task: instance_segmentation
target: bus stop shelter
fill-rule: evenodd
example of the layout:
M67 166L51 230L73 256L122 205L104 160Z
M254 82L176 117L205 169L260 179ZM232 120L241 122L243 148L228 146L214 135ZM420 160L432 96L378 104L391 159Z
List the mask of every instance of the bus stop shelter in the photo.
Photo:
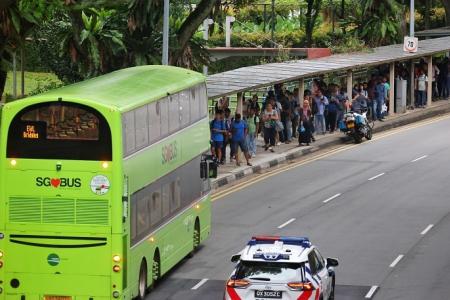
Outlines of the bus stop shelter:
M331 73L346 72L347 82L346 90L348 95L352 95L353 83L353 74L355 70L383 65L389 65L390 94L389 98L394 100L395 82L395 64L401 62L410 62L409 82L414 83L414 62L418 59L425 58L428 64L428 79L433 77L432 69L433 55L448 53L450 49L450 36L420 41L417 53L408 53L403 50L403 44L398 44L370 49L369 51L344 54L339 54L317 59L288 61L281 63L274 63L245 67L209 76L207 82L208 98L215 99L224 96L237 95L237 111L242 113L243 105L243 93L271 86L281 83L298 82L299 90L298 100L302 103L305 84L305 79L312 78ZM428 80L428 104L431 104L432 92L432 80ZM414 103L414 84L409 85L409 90L412 106ZM394 101L390 101L389 111L394 112Z

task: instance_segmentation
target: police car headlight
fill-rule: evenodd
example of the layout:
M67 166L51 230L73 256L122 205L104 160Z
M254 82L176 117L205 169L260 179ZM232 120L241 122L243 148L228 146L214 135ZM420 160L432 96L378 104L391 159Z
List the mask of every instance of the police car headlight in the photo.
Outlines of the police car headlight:
M247 288L250 284L251 283L247 280L243 279L229 279L227 282L227 286L233 288Z

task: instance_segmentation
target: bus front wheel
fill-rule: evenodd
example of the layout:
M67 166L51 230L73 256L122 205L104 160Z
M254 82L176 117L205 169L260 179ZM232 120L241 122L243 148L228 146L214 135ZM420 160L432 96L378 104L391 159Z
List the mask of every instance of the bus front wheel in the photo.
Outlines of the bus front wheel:
M144 300L147 293L147 264L145 260L146 259L143 259L141 265L139 275L138 294L138 300Z

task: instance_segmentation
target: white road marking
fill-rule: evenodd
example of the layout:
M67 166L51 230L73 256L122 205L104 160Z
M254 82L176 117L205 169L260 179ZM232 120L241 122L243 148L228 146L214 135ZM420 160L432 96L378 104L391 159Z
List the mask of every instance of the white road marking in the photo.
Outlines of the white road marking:
M284 223L279 226L278 225L278 229L281 229L285 227L296 220L295 218L291 218L291 219Z
M208 278L204 278L193 287L192 286L191 290L196 290L206 283L208 280Z
M405 255L399 255L390 265L391 268L394 268L398 263L404 256Z
M333 196L323 201L323 203L327 203L332 200L342 195L340 194L342 193L337 193L339 194L336 194Z
M376 285L372 286L368 292L365 297L367 299L371 299L374 294L376 291L378 287L379 286L374 286Z
M368 179L368 181L371 181L384 175L385 175L385 173L381 173Z
M434 225L432 224L428 225L421 233L421 235L426 235L424 234L428 233L429 229L430 231Z
M424 155L411 161L412 162L416 162L423 159L428 157L428 155Z

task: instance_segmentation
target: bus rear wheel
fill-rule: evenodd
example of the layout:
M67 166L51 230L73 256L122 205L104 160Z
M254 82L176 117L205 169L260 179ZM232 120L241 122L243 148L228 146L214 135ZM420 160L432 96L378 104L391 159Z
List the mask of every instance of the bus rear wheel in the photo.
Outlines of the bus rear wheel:
M193 247L192 251L188 254L187 258L192 258L197 250L198 250L200 243L200 224L198 218L197 218L195 222L193 233Z
M138 295L137 299L140 300L144 300L147 293L147 264L145 260L146 259L144 259L141 264L139 275L138 290Z
M155 288L154 287L157 281L160 277L160 260L159 251L156 251L154 255L152 267L152 283L151 288Z

